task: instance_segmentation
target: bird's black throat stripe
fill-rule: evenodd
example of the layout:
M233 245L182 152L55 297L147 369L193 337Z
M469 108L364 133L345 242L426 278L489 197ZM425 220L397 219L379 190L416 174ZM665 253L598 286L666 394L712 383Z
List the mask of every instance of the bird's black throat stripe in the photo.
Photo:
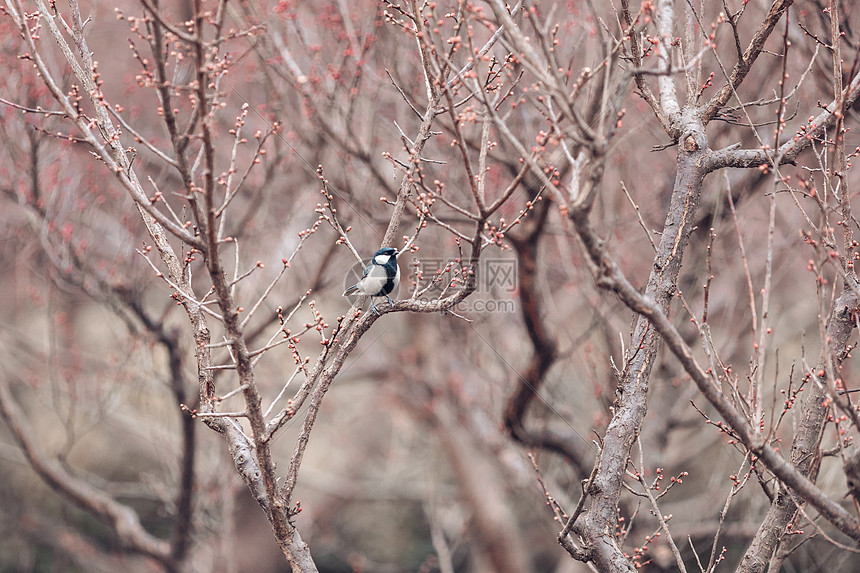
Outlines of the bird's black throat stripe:
M385 296L391 293L394 287L394 277L388 278L386 282L380 291L378 296Z

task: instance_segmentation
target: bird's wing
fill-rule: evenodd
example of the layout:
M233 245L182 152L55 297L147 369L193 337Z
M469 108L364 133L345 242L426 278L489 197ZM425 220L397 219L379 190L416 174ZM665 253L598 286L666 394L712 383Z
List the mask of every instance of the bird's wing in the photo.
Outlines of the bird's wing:
M383 266L377 265L370 265L367 272L359 283L361 291L372 296L377 296L376 293L378 293L388 281L387 271Z

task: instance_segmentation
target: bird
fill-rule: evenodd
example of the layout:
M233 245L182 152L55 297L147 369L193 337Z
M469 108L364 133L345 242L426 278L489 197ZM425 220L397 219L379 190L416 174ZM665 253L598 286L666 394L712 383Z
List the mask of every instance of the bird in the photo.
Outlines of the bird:
M361 278L356 284L351 286L344 291L343 296L349 296L357 293L370 296L372 309L378 316L379 312L374 303L374 298L385 296L390 304L395 304L389 295L398 286L400 279L400 269L397 263L397 250L390 247L379 249L374 255L370 262L365 268Z

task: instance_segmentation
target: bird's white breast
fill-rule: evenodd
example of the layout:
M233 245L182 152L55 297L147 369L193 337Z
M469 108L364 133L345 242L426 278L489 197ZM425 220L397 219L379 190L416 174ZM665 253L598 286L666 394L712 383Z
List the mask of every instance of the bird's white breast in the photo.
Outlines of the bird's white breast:
M361 293L374 295L381 290L388 280L387 274L384 268L380 266L375 265L370 268L368 274L359 282Z

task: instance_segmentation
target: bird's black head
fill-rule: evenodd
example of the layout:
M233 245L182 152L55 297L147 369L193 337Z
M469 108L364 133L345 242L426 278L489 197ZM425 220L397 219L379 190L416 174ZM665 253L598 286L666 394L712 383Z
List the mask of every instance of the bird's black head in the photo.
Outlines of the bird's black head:
M382 248L375 253L372 258L372 264L377 265L381 265L389 267L392 269L397 269L396 255L397 253L396 249L388 247L389 248Z

